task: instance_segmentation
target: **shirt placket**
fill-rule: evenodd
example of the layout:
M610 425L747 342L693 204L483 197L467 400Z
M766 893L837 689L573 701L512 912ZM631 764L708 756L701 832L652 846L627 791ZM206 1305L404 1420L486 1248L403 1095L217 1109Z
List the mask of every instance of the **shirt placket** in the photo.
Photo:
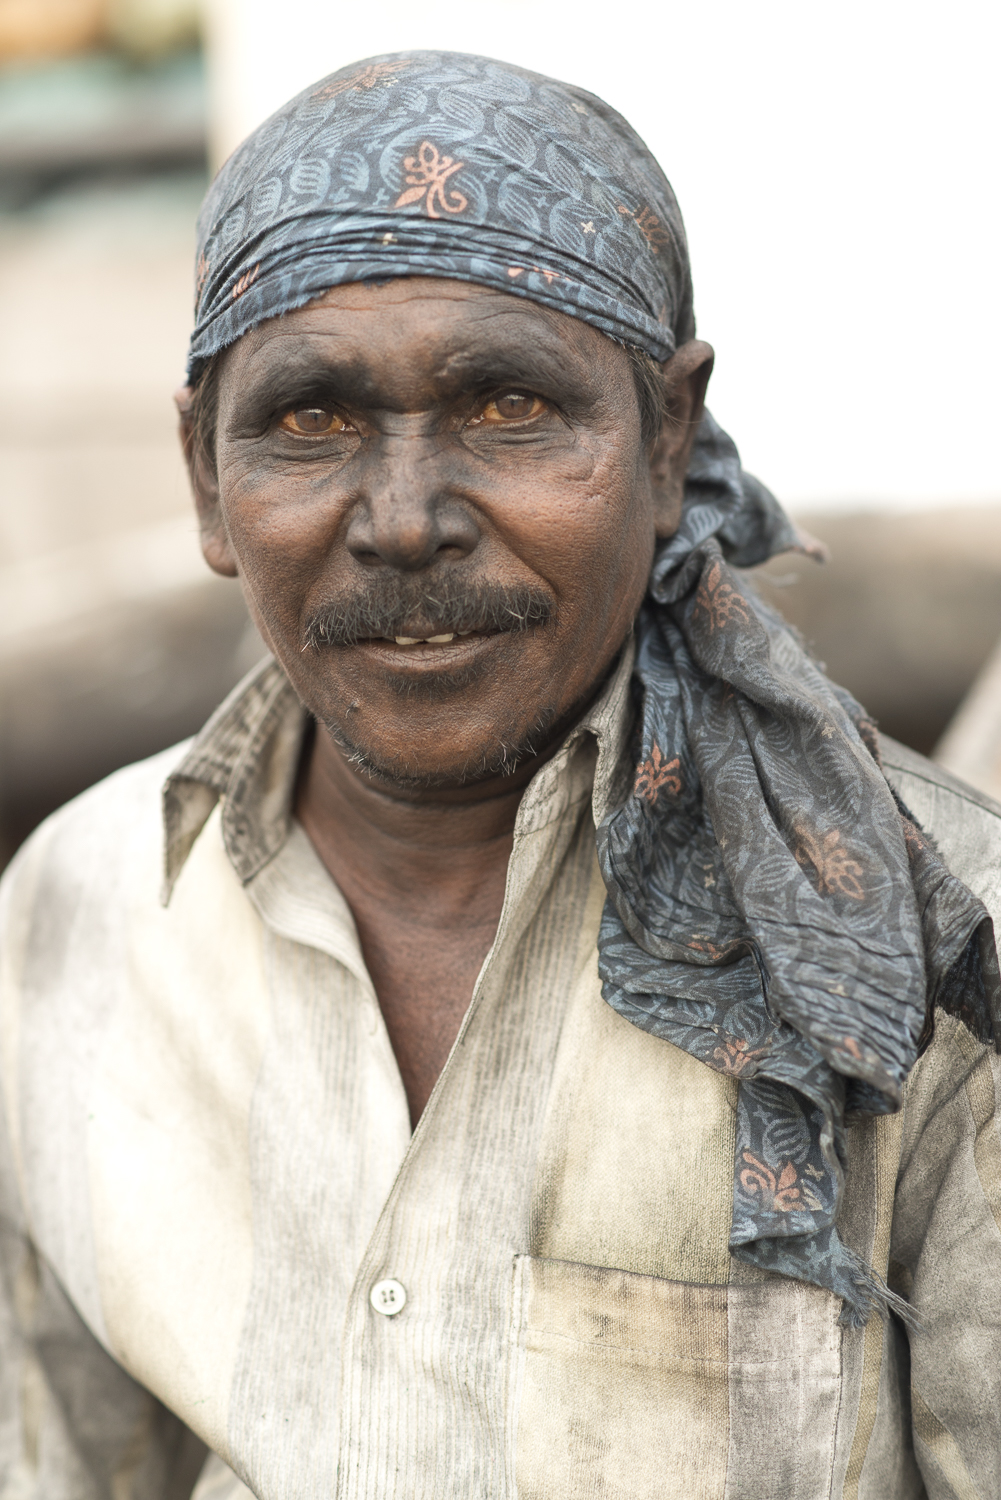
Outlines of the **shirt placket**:
M455 1045L418 1126L355 1279L346 1314L342 1361L338 1497L355 1500L427 1493L513 1493L506 1382L513 1258L527 1218L532 1167L560 1018L536 996L534 1014L531 986L516 974L523 937L549 896L552 874L581 841L581 813L591 781L593 754L582 775L580 744L566 748L536 777L521 805L498 936L484 964ZM524 1090L520 1109L507 1109L509 1086L496 1080L499 1067L510 1073L510 1088ZM472 1352L465 1377L457 1375L464 1349ZM469 1199L483 1194L482 1211L471 1213ZM486 1470L504 1452L504 1473ZM442 1452L461 1433L456 1453ZM578 775L568 775L568 765L576 756ZM586 818L589 848L594 834Z

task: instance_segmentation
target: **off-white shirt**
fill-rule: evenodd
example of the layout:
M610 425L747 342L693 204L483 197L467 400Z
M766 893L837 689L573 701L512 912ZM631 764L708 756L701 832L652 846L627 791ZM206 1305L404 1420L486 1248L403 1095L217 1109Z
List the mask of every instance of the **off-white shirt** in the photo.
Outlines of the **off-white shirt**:
M831 1293L732 1261L729 1251L737 1083L623 1021L601 999L595 944L604 897L593 831L629 776L629 653L601 698L527 789L520 805L500 925L452 1053L416 1130L349 909L289 811L305 716L278 666L266 663L232 696L194 743L118 773L47 821L3 881L0 1058L6 1138L0 1150L0 1500L182 1500L231 1500L250 1491L261 1500L763 1500L1001 1498L1001 1146L996 1117L996 1059L947 1017L911 1077L902 1114L852 1126L842 1236L911 1300L924 1331L909 1340L897 1323L844 1331ZM1001 907L1001 811L901 747L888 747L888 773L956 871L995 911Z

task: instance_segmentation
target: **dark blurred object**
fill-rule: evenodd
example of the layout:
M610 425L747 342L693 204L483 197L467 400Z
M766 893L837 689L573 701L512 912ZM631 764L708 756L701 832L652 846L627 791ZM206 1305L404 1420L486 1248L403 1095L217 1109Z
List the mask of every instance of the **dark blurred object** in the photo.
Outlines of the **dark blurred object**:
M254 657L240 652L247 621L237 586L211 576L201 559L170 393L182 380L192 298L193 226L205 176L192 170L115 179L82 175L19 212L0 215L0 714L0 861L45 814L93 781L194 731Z
M999 642L977 676L942 738L935 747L934 758L947 769L996 801L1001 803L1001 637Z
M178 458L170 391L181 379L190 314L193 225L206 171L206 95L195 0L0 0L0 306L4 348L0 390L0 866L44 815L114 769L191 734L262 651L235 586L210 575L202 562Z
M206 160L206 111L204 71L200 53L190 52L142 65L113 53L94 53L41 66L8 68L0 74L0 208L16 211L80 174L133 174L192 166L204 168Z
M800 630L833 679L849 688L889 735L929 755L1001 634L1001 509L959 508L904 515L810 515L803 523L830 547L831 560L822 567L794 556L779 557L753 573L764 597Z
M233 685L265 652L249 621L237 585L211 575L199 557L191 521L169 521L131 534L98 541L0 570L0 867L39 821L58 806L116 768L169 746L197 730Z

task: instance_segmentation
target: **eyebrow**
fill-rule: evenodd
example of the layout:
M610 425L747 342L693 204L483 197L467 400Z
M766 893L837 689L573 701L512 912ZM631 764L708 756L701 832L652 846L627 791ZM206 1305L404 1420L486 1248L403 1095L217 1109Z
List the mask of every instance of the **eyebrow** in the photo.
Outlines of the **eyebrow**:
M547 339L541 338L529 345L511 349L493 342L481 348L474 344L459 351L449 363L449 370L462 385L463 390L510 382L562 389L575 377L567 367L570 362L567 344L562 341L549 348Z
M300 407L328 402L347 407L377 407L377 393L363 354L352 344L351 351L324 353L312 337L286 359L276 362L242 387L235 399L229 426L233 437L259 437L278 416ZM587 404L567 344L546 328L529 344L522 340L516 349L506 345L505 339L487 341L473 332L467 345L443 361L444 389L437 399L448 402L464 394L477 395L500 386L528 387L554 400L570 412Z
M288 411L333 399L343 403L344 374L325 362L303 360L292 365L282 363L267 370L236 394L230 425L234 436L242 437L259 436L276 417Z

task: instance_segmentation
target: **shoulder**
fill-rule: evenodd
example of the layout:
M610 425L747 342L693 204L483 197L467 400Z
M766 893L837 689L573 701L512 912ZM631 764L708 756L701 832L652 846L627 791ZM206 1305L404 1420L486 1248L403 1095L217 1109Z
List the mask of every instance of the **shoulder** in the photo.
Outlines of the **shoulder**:
M881 735L883 766L887 777L924 830L934 838L950 870L983 901L1001 932L1001 805L911 749ZM958 1019L936 1010L933 1040L916 1064L905 1086L903 1161L906 1165L921 1139L923 1161L934 1143L935 1159L956 1149L971 1121L968 1094L977 1099L992 1117L995 1111L995 1089L1001 1081L1001 1061L993 1049L981 1045ZM928 1136L925 1129L932 1120L938 1121L938 1135Z
M880 737L885 774L923 829L934 838L950 870L983 901L1001 932L1001 805L912 750L885 736Z
M78 909L98 899L106 903L115 891L149 885L150 901L158 901L163 842L161 797L164 781L182 759L191 742L185 741L148 759L122 768L63 806L42 823L20 849L0 882L0 926L8 943L14 940L16 928L36 925L32 915L43 908L48 914L47 926L71 923Z

